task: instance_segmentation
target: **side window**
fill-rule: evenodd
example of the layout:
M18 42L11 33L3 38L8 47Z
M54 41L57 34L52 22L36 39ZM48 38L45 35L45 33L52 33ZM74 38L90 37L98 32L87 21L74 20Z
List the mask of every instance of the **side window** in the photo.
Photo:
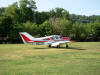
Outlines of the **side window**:
M42 39L45 40L47 39Z
M54 40L54 37L51 37L51 40Z
M59 39L58 35L57 37L56 35L56 39Z

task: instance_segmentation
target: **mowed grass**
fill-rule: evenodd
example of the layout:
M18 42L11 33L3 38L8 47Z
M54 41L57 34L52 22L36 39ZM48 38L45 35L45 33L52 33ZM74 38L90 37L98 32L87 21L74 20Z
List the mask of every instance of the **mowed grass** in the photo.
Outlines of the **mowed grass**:
M0 45L0 75L100 75L100 42L77 42L73 43L70 43L69 46L71 46L67 49L63 46L60 48L49 48L46 46L33 45L15 44L6 44Z

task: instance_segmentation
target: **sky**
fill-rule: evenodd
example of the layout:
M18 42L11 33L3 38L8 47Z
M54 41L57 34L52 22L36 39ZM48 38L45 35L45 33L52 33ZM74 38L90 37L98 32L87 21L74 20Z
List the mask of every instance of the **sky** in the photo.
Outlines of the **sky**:
M48 11L56 8L57 7L63 8L68 11L69 11L70 14L85 15L89 16L92 15L100 15L100 0L35 0L38 12L39 11ZM10 5L14 2L15 2L20 0L0 0L0 7L6 7Z

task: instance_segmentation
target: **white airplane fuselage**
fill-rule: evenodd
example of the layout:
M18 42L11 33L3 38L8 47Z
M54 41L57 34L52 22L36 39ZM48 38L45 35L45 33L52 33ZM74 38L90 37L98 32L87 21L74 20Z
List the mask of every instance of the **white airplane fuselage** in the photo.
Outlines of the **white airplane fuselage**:
M54 47L55 46L60 47L60 45L66 43L66 46L68 46L67 42L68 44L70 42L70 38L66 37L62 37L59 35L53 35L44 37L36 38L35 38L26 32L21 32L19 33L22 39L24 44L31 43L37 45L49 45L49 47Z

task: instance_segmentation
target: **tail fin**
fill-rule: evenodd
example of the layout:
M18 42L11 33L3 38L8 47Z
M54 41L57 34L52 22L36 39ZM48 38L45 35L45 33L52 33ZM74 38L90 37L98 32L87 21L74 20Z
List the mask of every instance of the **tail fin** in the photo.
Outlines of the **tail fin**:
M26 32L21 32L19 33L25 45L28 41L30 41L34 40L34 37L33 37L29 34Z

